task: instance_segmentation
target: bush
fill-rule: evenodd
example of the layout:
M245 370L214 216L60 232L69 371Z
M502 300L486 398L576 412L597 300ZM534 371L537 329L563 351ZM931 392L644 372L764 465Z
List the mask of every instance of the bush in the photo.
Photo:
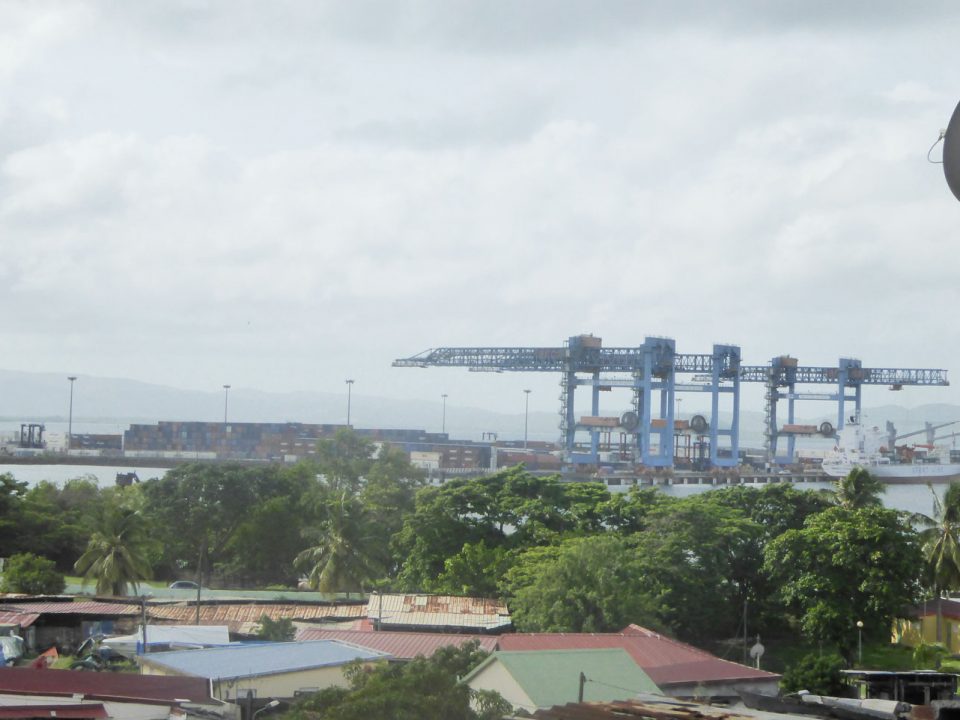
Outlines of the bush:
M1 586L3 592L20 593L34 595L57 594L62 593L66 586L64 575L57 570L54 562L28 552L11 556L6 563Z
M797 663L786 670L782 676L781 687L785 692L796 692L802 690L806 690L813 694L844 697L850 694L850 688L844 681L842 673L844 662L839 655L819 655L811 654L803 657Z

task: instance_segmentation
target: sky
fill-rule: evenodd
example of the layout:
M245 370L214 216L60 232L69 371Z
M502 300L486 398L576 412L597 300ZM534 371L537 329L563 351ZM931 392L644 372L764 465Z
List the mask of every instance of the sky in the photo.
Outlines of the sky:
M926 154L960 98L960 6L952 2L580 2L576 0L351 2L219 0L0 1L0 337L3 369L128 378L189 389L253 388L276 392L343 392L350 378L355 396L439 401L500 411L521 411L529 388L531 412L558 408L558 376L392 368L391 361L440 346L560 346L569 336L593 332L608 346L636 346L648 335L673 337L679 352L708 352L715 341L739 344L749 365L788 353L813 366L855 356L871 367L957 368L960 207ZM867 390L864 404L960 402L957 386L946 389ZM759 409L762 396L750 390L744 402Z

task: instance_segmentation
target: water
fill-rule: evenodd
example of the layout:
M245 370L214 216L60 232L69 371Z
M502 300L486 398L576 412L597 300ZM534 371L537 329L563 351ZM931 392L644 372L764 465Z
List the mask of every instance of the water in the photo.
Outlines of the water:
M68 465L0 464L0 473L10 473L16 480L27 483L28 487L32 487L43 481L49 481L61 487L67 480L78 478L87 478L94 479L100 487L115 486L116 473L134 471L142 481L152 478L161 478L168 472L166 468L117 467L111 466L74 464Z

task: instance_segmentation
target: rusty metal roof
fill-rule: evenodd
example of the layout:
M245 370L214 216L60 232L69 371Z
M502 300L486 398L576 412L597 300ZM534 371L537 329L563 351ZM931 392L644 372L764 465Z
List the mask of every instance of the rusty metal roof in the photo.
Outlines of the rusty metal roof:
M498 647L502 650L528 651L615 648L623 648L657 685L662 687L679 684L716 682L738 680L775 680L778 675L721 659L707 652L636 625L631 625L622 633L550 633L508 634L500 636Z
M139 615L141 611L139 604L123 603L115 603L96 601L79 601L77 602L21 602L5 603L0 606L0 611L26 613L41 615L48 614L68 614L106 616L128 616Z
M532 717L541 720L628 720L632 718L642 718L646 720L756 720L757 716L747 711L734 712L723 708L645 695L640 699L608 702L572 703L547 709L537 710Z
M364 618L366 606L362 604L342 604L338 605L286 604L216 604L200 605L200 625L226 625L233 633L249 633L255 631L263 614L273 620L288 619L300 621L316 621L349 620ZM148 615L151 620L179 624L191 624L196 622L196 605L164 605L148 607Z
M39 618L39 614L35 613L18 612L14 611L0 610L0 625L17 625L23 628L28 627Z
M495 649L497 638L492 636L460 634L424 633L393 631L336 630L320 628L301 628L296 637L297 641L324 640L336 640L348 642L354 645L387 653L397 659L410 660L419 655L429 657L442 647L459 646L474 640L478 641L481 649L491 653Z
M438 627L483 630L503 629L511 625L511 618L505 603L495 599L423 594L376 594L371 596L367 604L366 615L372 619L378 619L383 627L398 626Z

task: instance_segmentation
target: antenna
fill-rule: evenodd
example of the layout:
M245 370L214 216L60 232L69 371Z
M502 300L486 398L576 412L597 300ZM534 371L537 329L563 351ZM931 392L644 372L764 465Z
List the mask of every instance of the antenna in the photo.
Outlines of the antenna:
M944 135L943 156L943 166L945 178L950 189L956 198L960 201L960 102L958 104L952 115Z

